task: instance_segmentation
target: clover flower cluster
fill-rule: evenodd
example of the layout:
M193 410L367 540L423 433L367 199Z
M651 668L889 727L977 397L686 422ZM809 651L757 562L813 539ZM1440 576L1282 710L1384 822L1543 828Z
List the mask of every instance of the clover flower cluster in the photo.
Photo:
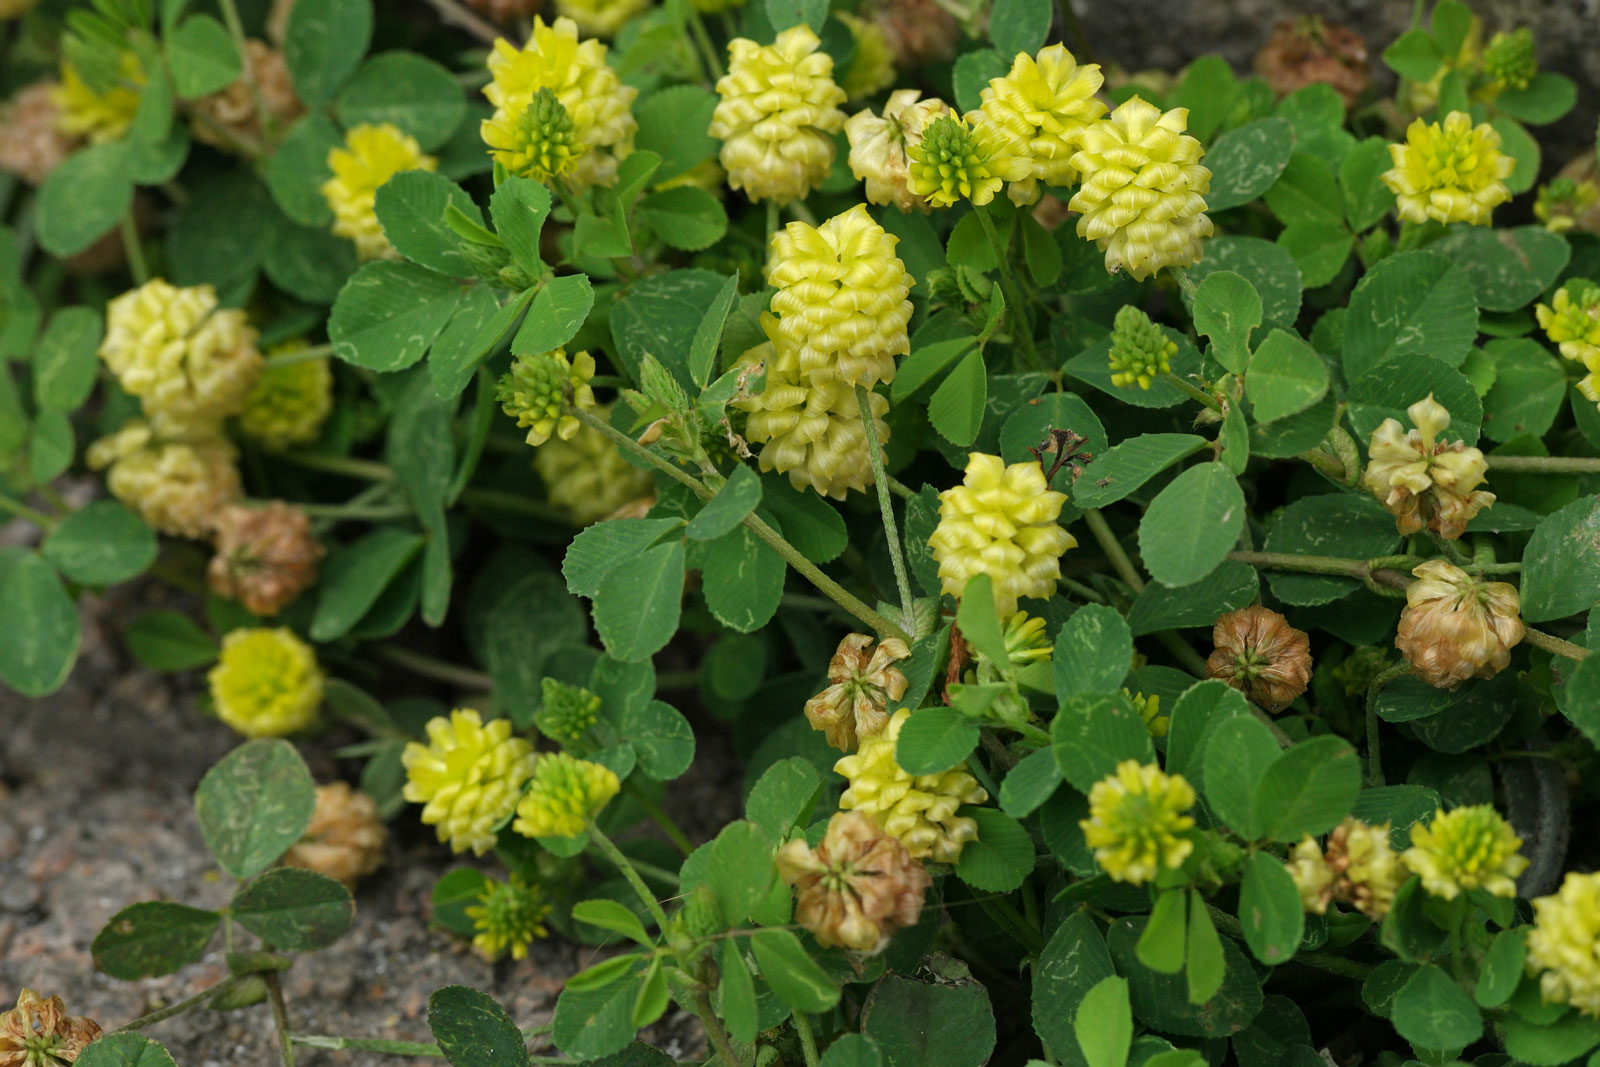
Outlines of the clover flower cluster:
M1534 309L1540 327L1564 358L1579 364L1586 373L1577 383L1578 390L1588 399L1600 405L1600 285L1578 279L1567 283L1557 290L1548 305L1541 302Z
M1329 834L1325 847L1307 835L1292 849L1286 866L1299 893L1304 911L1323 915L1334 901L1346 902L1374 920L1382 920L1391 909L1395 895L1408 874L1390 842L1390 823L1370 824L1348 816Z
M1114 880L1138 885L1153 881L1165 870L1179 868L1195 848L1187 834L1195 825L1194 817L1186 814L1197 798L1191 785L1180 775L1167 775L1157 766L1124 759L1112 775L1094 784L1089 793L1089 816L1079 824L1099 866Z
M1396 195L1397 213L1401 220L1418 223L1434 220L1442 223L1461 222L1488 226L1493 208L1512 197L1505 181L1514 169L1514 159L1500 151L1501 135L1485 122L1474 126L1470 114L1452 110L1441 123L1427 123L1418 117L1407 129L1405 142L1388 145L1394 167L1380 175L1385 185Z
M1364 484L1395 517L1398 532L1405 536L1426 528L1444 538L1454 540L1461 536L1472 517L1495 501L1495 494L1476 488L1486 480L1487 464L1481 451L1459 440L1447 443L1438 436L1450 425L1450 413L1430 395L1406 409L1415 428L1406 432L1396 419L1386 418L1372 434Z
M218 662L207 675L214 710L220 719L248 738L279 737L305 730L316 722L323 696L323 677L312 648L287 628L240 628L226 634Z
M321 185L321 192L334 217L332 232L353 242L360 260L399 258L399 254L388 238L376 214L377 191L396 174L412 170L435 171L438 165L438 159L423 152L416 139L390 123L361 123L347 130L342 144L329 149L327 164L332 176Z

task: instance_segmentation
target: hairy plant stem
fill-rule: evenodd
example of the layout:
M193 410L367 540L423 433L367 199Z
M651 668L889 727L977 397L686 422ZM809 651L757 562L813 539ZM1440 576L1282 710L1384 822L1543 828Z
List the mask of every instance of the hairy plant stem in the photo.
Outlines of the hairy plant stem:
M824 573L769 525L752 512L742 520L760 539L771 547L798 572L843 609L883 635L896 637L909 642L911 638L902 628L872 608ZM703 501L709 500L715 493L697 479L588 411L573 410L580 421L603 434L620 447L687 487Z
M586 828L591 840L624 877L650 912L664 937L667 929L667 918L656 897L632 863L610 838L601 831L592 818L587 821Z
M1530 627L1525 627L1525 640L1530 644L1545 651L1576 661L1582 661L1592 654L1590 650Z
M1486 455L1485 460L1489 470L1549 474L1572 473L1600 473L1600 458L1590 457L1578 457Z
M978 220L997 263L999 280L1007 306L1007 320L1010 327L1010 333L1032 368L1039 371L1048 370L1035 347L1025 309L1025 304L1012 273L1007 249L1003 247L987 209L975 205L972 209Z
M743 1061L735 1054L729 1037L713 1008L709 992L700 989L695 995L696 1011L704 1025L710 1042L723 1062L731 1067L743 1067Z
M641 807L650 819L656 823L685 857L694 851L694 846L692 842L673 819L654 801L635 785L631 779L623 783L623 791Z
M291 365L323 359L332 355L334 350L332 344L322 344L280 353L267 357L264 362L267 368L273 368Z
M266 987L279 1047L281 1067L295 1067L295 1056L294 1047L290 1037L291 1032L288 1021L286 1006L278 972L268 971L261 976Z
M139 236L133 206L123 214L119 224L120 235L131 276L136 286L141 286L149 280L149 271Z
M1212 411L1218 413L1222 413L1222 406L1216 397L1183 378L1169 372L1164 372L1159 375L1159 380L1173 385L1182 391L1187 395Z
M863 424L870 467L872 471L892 567L902 607L902 617L908 626L914 626L914 598L911 590L903 548L895 517L881 448L866 386L858 383L855 387L855 396Z
M1094 538L1106 555L1118 577L1137 594L1145 589L1145 582L1107 524L1101 512L1093 507L1084 511L1084 520Z
M820 1061L814 1035L810 1024L810 1020L804 1012L794 1011L791 1017L794 1028L800 1040L806 1067L819 1067Z
M465 690L480 692L491 691L494 687L494 680L489 674L456 665L394 645L379 644L372 647L372 651L378 656L417 675L454 685Z
M217 996L243 981L248 975L230 975L215 984L190 997L166 1007L139 1017L110 1032L124 1032L140 1030L183 1013L206 1002L213 997Z
M6 496L0 494L0 512L5 512L34 524L45 530L53 530L59 523L59 519Z

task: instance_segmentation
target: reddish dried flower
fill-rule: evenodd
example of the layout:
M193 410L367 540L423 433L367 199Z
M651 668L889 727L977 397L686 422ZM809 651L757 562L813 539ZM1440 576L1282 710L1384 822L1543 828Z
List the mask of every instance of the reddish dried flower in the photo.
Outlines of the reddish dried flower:
M1311 677L1312 665L1307 634L1291 626L1283 615L1262 606L1252 606L1223 615L1216 622L1213 633L1215 649L1207 661L1207 676L1223 680L1269 711L1278 712L1306 690Z
M931 877L896 838L884 832L871 816L854 811L836 813L830 820L823 840L814 852L800 837L779 848L776 859L779 876L798 891L795 918L825 946L845 947L871 955L883 950L895 930L916 924Z
M1256 54L1254 66L1277 95L1283 97L1314 83L1327 83L1342 97L1347 107L1353 108L1371 83L1366 43L1361 36L1341 26L1316 17L1279 21L1268 43Z
M316 580L318 563L325 551L312 535L308 516L300 509L282 501L274 501L264 507L230 505L216 515L216 553L207 569L210 588L220 596L236 599L255 615L274 616Z
M382 864L387 833L372 798L341 781L316 787L316 804L311 822L298 842L282 857L284 865L307 869L339 881L353 892L357 884Z
M1411 572L1418 579L1406 587L1407 605L1401 614L1395 643L1417 675L1434 687L1454 689L1470 677L1490 678L1510 664L1510 650L1525 637L1517 588L1509 583L1483 581L1443 560L1430 560L1420 565Z
M905 642L892 638L885 639L869 653L874 640L868 635L850 634L840 642L828 668L829 686L804 704L804 713L814 728L823 731L829 744L845 752L854 750L859 738L874 736L882 732L889 719L888 702L901 699L907 687L907 679L892 663L910 657Z
M69 1017L61 997L53 995L47 998L24 987L20 993L15 1008L0 1014L0 1067L53 1067L57 1064L73 1064L85 1047L101 1035L102 1027L86 1017Z

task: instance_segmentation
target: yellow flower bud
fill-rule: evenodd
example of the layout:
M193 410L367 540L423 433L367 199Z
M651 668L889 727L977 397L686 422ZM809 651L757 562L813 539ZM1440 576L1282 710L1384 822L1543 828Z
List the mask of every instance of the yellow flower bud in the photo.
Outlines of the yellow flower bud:
M262 368L262 358L255 345L257 335L241 309L221 308L212 285L178 288L158 278L119 296L108 304L106 333L98 353L126 391L140 398L146 414L164 416L179 422L222 418L240 411Z
M1177 869L1193 850L1193 842L1183 835L1196 824L1185 812L1196 802L1194 790L1181 775L1166 775L1158 766L1127 759L1118 764L1115 773L1094 785L1089 792L1089 818L1078 822L1099 866L1114 880L1137 885L1152 881L1165 869Z
M1160 711L1160 696L1154 694L1147 696L1142 692L1134 693L1124 687L1122 693L1129 698L1151 737L1159 739L1166 736L1170 728L1170 715L1163 715Z
M880 24L845 10L833 13L848 28L854 41L855 53L841 86L851 101L868 97L893 84L896 74L893 59L885 33Z
M1551 233L1563 233L1576 229L1594 232L1600 213L1600 184L1590 177L1578 178L1559 176L1548 183L1540 185L1536 195L1534 214Z
M1534 309L1540 327L1552 343L1557 345L1562 356L1570 360L1586 363L1593 357L1600 356L1600 285L1575 280L1563 286L1553 295L1550 306L1540 302Z
M605 766L560 752L539 754L526 794L516 806L516 818L511 827L518 833L531 837L575 837L584 833L588 821L596 816L620 789L619 777Z
M1006 467L1001 457L974 452L969 457L963 484L940 493L940 521L930 540L944 593L960 596L970 578L982 572L991 578L997 610L1003 619L1012 616L1021 597L1050 597L1060 576L1059 557L1078 542L1056 522L1067 495L1049 489L1037 462L1020 462Z
M770 305L778 317L776 341L785 353L795 353L800 374L818 383L838 378L850 386L892 381L895 373L894 357L909 353L907 325L913 309L908 297L913 280L895 253L898 241L872 219L861 203L815 227L797 220L773 235L767 277L776 290Z
M840 799L841 810L862 812L875 818L883 830L901 842L913 858L955 864L966 842L977 838L977 822L955 814L962 804L982 804L989 795L965 769L958 768L935 774L913 776L902 769L894 758L899 733L912 712L904 707L891 717L881 734L862 739L857 753L838 759L833 770L849 779L849 786Z
M1032 167L1027 157L1018 153L1022 145L979 110L962 117L952 112L934 117L924 125L921 139L907 146L909 190L933 206L949 207L965 198L978 207L989 204L1004 182L1025 180Z
M875 736L883 731L889 720L889 702L900 700L909 684L902 672L892 664L910 657L909 647L899 639L885 637L869 655L874 638L861 634L850 634L841 641L829 665L827 675L830 686L805 702L804 713L813 727L823 731L829 744L845 752L855 749L858 738Z
M883 950L896 930L915 925L920 917L924 894L932 881L923 867L896 838L886 833L871 816L853 811L833 814L821 844L813 851L802 837L790 841L777 850L776 863L780 878L797 889L796 920L826 947L845 947L870 956Z
M109 468L106 484L114 497L134 510L156 530L175 536L197 538L207 535L220 511L242 495L235 450L215 424L192 427L193 437L157 435L154 425L135 419L114 434L93 443L85 456L91 469Z
M1600 873L1583 873L1567 872L1557 893L1532 900L1536 921L1527 936L1527 963L1530 973L1538 973L1542 997L1547 1002L1567 1003L1586 1016L1600 1016Z
M864 181L866 198L869 203L882 205L893 204L903 212L931 210L927 200L911 190L908 149L920 143L925 126L935 118L951 113L950 107L934 97L922 101L918 89L900 89L890 94L880 117L867 110L860 111L845 122L844 127L850 146L848 162L854 176Z
M494 828L514 811L525 783L533 773L535 758L530 742L512 735L512 723L505 718L484 723L476 710L461 709L430 720L427 725L428 744L409 742L401 754L408 778L403 793L407 801L424 804L422 822L435 826L438 839L459 853L471 848L477 856L486 853L496 843Z
M1418 578L1406 588L1407 605L1400 619L1395 644L1418 675L1434 687L1453 689L1470 677L1490 678L1509 665L1510 649L1521 641L1525 632L1520 616L1520 599L1516 588L1508 583L1482 581L1444 560L1429 560L1411 572Z
M423 153L416 139L389 123L370 124L362 123L346 131L344 145L329 150L328 165L334 176L321 185L321 191L334 215L332 233L354 241L359 259L399 258L376 215L375 200L378 189L397 173L415 169L431 171L437 169L437 158Z
M540 88L527 107L511 114L499 112L481 124L481 135L495 160L511 174L543 182L548 182L573 170L577 161L576 130L569 114L551 88Z
M1069 203L1069 209L1083 213L1077 224L1078 236L1094 241L1106 255L1106 269L1112 272L1125 270L1138 281L1149 277L1164 267L1197 264L1203 253L1202 239L1211 235L1214 227L1204 212L1212 173L1200 161L1205 151L1198 140L1185 133L1188 110L1182 107L1165 112L1135 95L1105 118L1090 124L1077 135L1081 149L1071 157L1070 165L1082 175L1082 185Z
M102 92L90 86L69 61L63 59L60 66L60 81L52 94L57 109L56 124L61 132L97 143L117 140L131 127L138 111L142 88L147 78L134 51L122 51L114 84Z
M1480 450L1459 440L1451 443L1436 439L1451 424L1449 412L1430 395L1406 410L1416 429L1403 432L1399 421L1386 418L1372 435L1364 484L1396 518L1397 531L1406 536L1426 527L1446 539L1458 539L1473 516L1496 500L1494 494L1475 488L1486 479L1487 465Z
M570 440L549 439L535 451L533 464L546 488L548 501L569 513L578 525L587 525L609 515L649 492L653 484L650 474L628 463L613 443L598 431L581 425ZM596 408L597 417L607 420L610 407Z
M331 409L333 378L328 359L319 358L289 363L266 362L244 402L238 421L238 430L272 450L282 450L315 442ZM304 341L291 341L273 347L268 356L293 353L307 347Z
M1138 306L1126 305L1117 312L1111 336L1112 346L1108 355L1113 386L1124 387L1136 384L1140 389L1148 390L1158 376L1170 372L1170 360L1179 347Z
M595 373L595 361L587 351L578 352L569 360L564 347L550 352L517 356L497 387L497 398L506 414L515 417L519 428L528 428L526 440L531 447L543 444L554 435L569 442L579 431L581 424L568 408L587 411L595 409L595 398L589 383Z
M1481 888L1495 896L1516 897L1515 879L1529 866L1529 860L1517 853L1523 841L1491 805L1475 805L1456 808L1447 812L1441 808L1426 826L1418 825L1411 829L1411 846L1400 856L1406 866L1420 877L1424 888L1433 895L1450 900L1466 891Z
M517 154L517 145L525 152L537 146L513 133L524 125L524 115L542 88L553 92L572 125L571 162L558 171L575 190L614 183L620 160L632 153L637 124L630 110L638 90L624 85L607 63L607 45L595 39L578 41L578 27L572 18L558 18L550 26L535 15L532 33L520 51L503 39L496 41L487 64L493 80L482 91L497 111L482 124L482 135L495 157L514 173L531 173Z
M323 676L312 649L288 628L248 628L230 631L224 639L219 660L207 675L212 700L219 718L244 736L252 738L280 737L306 729L316 721L323 697Z
M1010 184L1008 194L1019 206L1035 203L1041 195L1040 183L1055 186L1071 186L1079 179L1071 161L1089 124L1103 117L1108 109L1095 96L1104 81L1098 64L1079 65L1063 44L1053 44L1039 51L1035 57L1019 52L1006 76L991 80L981 95L981 110L988 119L1013 139L1015 154L1028 160L1029 175Z
M1474 127L1470 114L1452 110L1442 124L1415 119L1406 130L1406 142L1388 145L1393 167L1380 176L1386 186L1396 194L1398 218L1417 223L1433 219L1443 223L1462 221L1477 225L1489 225L1493 208L1512 197L1505 181L1514 168L1515 160L1499 151L1501 135L1485 122Z
M803 24L780 32L774 44L766 47L743 37L730 41L728 73L717 82L718 102L708 133L724 142L719 157L732 189L742 189L752 201L773 200L781 205L804 197L827 177L836 154L832 135L841 129L846 117L839 107L847 96L833 81L833 58L819 49L820 39Z

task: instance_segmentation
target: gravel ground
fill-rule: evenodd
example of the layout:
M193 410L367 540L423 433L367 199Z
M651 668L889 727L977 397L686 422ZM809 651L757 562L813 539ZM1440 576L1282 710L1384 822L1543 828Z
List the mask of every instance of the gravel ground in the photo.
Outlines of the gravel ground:
M209 987L226 975L220 947L175 975L127 984L95 972L89 948L98 929L121 907L140 900L169 899L207 907L225 903L229 888L203 845L193 813L191 793L206 770L238 742L231 730L196 709L196 679L159 675L128 664L115 633L116 621L159 605L163 590L148 586L86 603L84 652L68 685L52 697L28 701L0 687L0 1001L8 1008L20 987L63 996L72 1014L91 1016L108 1029ZM404 812L392 831L388 864L359 889L355 926L337 945L298 961L284 982L292 1026L299 1032L428 1041L425 1004L432 990L457 982L490 992L524 1028L547 1022L564 978L594 960L594 950L553 939L535 944L530 959L490 966L453 936L427 928L433 881L461 860L440 847ZM269 1008L264 1004L223 1015L197 1009L150 1028L182 1067L271 1064L276 1061ZM725 749L714 741L668 801L694 827L715 825L736 770ZM704 1048L697 1021L679 1012L646 1036L670 1053L689 1057ZM401 1057L301 1049L301 1064L401 1064ZM310 747L302 749L320 781L333 774L327 759Z

